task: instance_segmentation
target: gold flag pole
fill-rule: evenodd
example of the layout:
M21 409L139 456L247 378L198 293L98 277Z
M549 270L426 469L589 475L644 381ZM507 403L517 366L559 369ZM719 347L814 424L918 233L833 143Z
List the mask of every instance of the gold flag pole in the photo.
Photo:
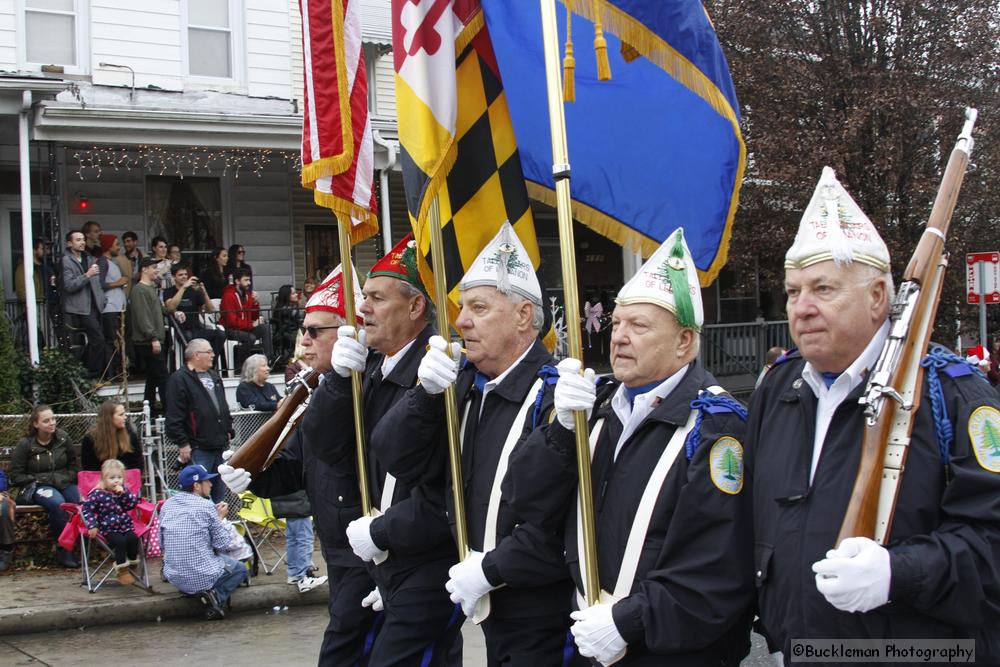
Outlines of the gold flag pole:
M570 187L570 169L566 134L555 0L540 0L543 39L553 163L565 304L569 355L582 361L582 347L573 233ZM597 562L596 536L591 477L589 441L586 414L577 410L574 414L577 454L578 488L584 549L586 553L580 555L584 564L584 591L588 606L597 603L600 597L600 584Z
M446 386L444 394L448 435L449 460L452 482L456 539L460 560L468 556L469 550L466 517L464 503L464 491L461 454L458 430L459 426L455 385ZM448 293L441 230L439 202L436 195L430 205L427 223L429 227L431 255L434 275L438 331L446 340L450 339L448 315Z
M365 440L362 401L362 378L359 372L351 370L351 378L356 449L356 462L362 513L367 516L372 516L372 505L367 472ZM356 326L356 314L354 298L354 270L351 258L350 220L346 215L337 214L342 273L344 289L345 312L347 323L352 326Z

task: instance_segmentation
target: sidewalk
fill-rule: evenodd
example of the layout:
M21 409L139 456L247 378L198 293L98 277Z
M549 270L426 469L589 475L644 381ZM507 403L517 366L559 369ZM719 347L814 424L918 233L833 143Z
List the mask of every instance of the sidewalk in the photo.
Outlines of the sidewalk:
M92 595L83 584L80 570L54 569L22 570L2 573L0 580L0 636L78 628L97 625L154 621L180 617L201 617L203 609L198 599L183 596L172 586L160 580L160 559L151 559L149 563L150 581L154 592L149 593L138 587L123 587L112 577ZM329 597L327 584L301 595L295 586L287 584L283 565L269 577L261 571L248 587L241 587L232 595L232 612L238 612L282 606L325 605ZM326 573L320 551L313 556L322 573Z

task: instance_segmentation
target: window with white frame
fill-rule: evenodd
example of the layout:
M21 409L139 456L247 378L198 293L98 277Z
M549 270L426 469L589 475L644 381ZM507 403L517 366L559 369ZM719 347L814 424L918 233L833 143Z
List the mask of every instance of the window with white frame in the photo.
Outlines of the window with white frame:
M28 64L39 65L59 65L74 68L81 66L78 48L78 23L77 0L24 0L24 59Z
M188 73L192 76L207 77L219 79L234 79L234 44L235 40L234 21L234 3L230 0L188 0L187 8Z

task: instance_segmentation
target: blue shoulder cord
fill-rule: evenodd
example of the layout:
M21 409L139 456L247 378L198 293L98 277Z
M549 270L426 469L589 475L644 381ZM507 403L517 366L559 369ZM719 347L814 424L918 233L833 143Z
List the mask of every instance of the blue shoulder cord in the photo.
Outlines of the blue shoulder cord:
M532 429L536 428L538 424L538 420L541 415L541 408L546 386L555 385L558 380L559 374L555 367L548 365L543 365L538 372L538 377L542 378L544 381L537 394L534 403L532 413Z
M928 353L921 361L921 365L926 371L926 377L931 403L933 419L942 463L947 468L950 458L950 448L954 439L954 428L948 416L944 393L939 376L939 371L953 364L963 364L968 366L977 374L984 377L981 371L970 365L962 358L956 355L941 345L932 344Z
M747 410L742 404L729 396L723 395L716 395L706 390L701 390L698 398L691 402L690 406L692 410L697 409L698 413L695 424L685 441L685 452L687 460L691 461L696 451L700 437L700 429L704 415L711 408L717 408L734 413L745 423L747 420Z

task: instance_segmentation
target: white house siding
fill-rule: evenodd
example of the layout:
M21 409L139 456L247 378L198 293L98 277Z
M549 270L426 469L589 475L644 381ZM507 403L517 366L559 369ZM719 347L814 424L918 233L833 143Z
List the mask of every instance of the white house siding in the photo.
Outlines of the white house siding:
M395 89L393 58L392 54L388 53L380 58L375 65L375 80L374 84L376 92L375 97L376 106L375 113L381 117L396 118Z
M16 9L14 0L0 0L0 71L17 71L16 30Z
M183 90L180 13L179 0L146 0L134 3L123 3L118 0L91 0L91 56L92 78L94 85L131 86L131 74L127 69L103 68L99 64L103 62L131 67L135 72L135 85L139 88L154 86L167 90Z
M301 31L302 26L301 15L298 0L288 0L289 22L291 84L292 93L290 98L297 102L298 113L302 114L303 110L304 71L303 60L302 36Z
M289 8L273 0L246 0L246 34L248 95L255 97L275 97L289 100L292 96L290 77L292 36L290 33Z
M234 234L230 243L241 243L246 251L246 261L252 266L254 274L254 286L263 304L270 303L272 292L276 292L282 284L289 283L293 272L290 184L296 177L286 165L277 164L264 171L259 178L250 173L241 172L240 177L232 179L230 191L230 218Z

